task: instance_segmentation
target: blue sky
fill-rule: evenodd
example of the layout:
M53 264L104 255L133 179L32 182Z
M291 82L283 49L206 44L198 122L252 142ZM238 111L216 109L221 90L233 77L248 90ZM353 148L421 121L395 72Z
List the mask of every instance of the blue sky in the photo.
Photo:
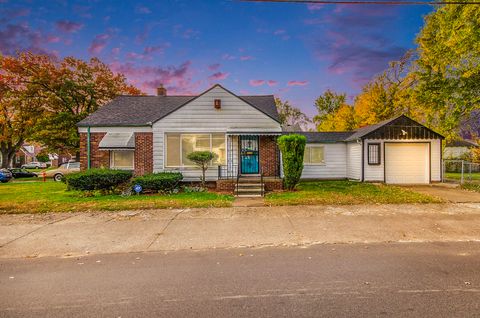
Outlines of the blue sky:
M311 116L315 113L314 99L328 88L347 93L351 99L370 78L387 67L389 61L397 59L408 49L415 47L414 40L423 23L423 16L433 9L429 6L315 5L276 3L249 3L232 0L203 0L111 1L92 0L88 1L26 1L0 0L0 51L4 54L12 54L20 49L49 53L62 57L71 55L85 60L96 55L116 71L124 73L129 81L152 95L156 86L163 82L171 94L191 94L200 92L217 82L238 94L272 94L290 101Z

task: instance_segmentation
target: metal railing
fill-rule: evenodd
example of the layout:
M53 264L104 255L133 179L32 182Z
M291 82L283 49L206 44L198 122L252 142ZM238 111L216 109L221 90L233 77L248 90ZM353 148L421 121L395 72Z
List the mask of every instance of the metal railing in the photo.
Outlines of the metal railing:
M443 182L450 182L463 184L467 182L468 183L480 183L480 163L475 163L465 160L456 159L458 160L447 159L442 161L442 170Z
M218 168L218 179L221 180L234 180L237 175L239 175L238 170L238 165L235 165L229 164L227 165L219 165Z

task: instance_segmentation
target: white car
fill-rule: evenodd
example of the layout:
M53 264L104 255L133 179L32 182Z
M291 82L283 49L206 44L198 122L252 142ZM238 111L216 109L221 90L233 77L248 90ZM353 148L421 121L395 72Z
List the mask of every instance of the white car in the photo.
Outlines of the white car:
M28 169L40 169L47 168L47 164L42 162L34 162L36 161L25 164L22 165L21 168Z

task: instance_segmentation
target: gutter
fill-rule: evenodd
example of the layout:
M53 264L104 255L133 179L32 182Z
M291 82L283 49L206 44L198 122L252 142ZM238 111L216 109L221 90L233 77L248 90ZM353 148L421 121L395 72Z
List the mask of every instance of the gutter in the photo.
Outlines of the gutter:
M90 160L91 158L90 139L91 140L90 126L88 127L87 128L87 169L90 170L91 164Z

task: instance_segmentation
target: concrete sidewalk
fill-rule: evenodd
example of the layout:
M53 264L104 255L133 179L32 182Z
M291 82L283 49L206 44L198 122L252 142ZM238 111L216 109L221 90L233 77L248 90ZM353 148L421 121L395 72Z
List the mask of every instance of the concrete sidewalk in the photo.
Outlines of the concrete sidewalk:
M377 205L331 206L242 207L206 209L128 211L124 212L66 213L27 215L0 215L0 258L57 256L67 257L94 254L195 249L305 245L325 243L455 241L480 241L480 203L460 204Z

